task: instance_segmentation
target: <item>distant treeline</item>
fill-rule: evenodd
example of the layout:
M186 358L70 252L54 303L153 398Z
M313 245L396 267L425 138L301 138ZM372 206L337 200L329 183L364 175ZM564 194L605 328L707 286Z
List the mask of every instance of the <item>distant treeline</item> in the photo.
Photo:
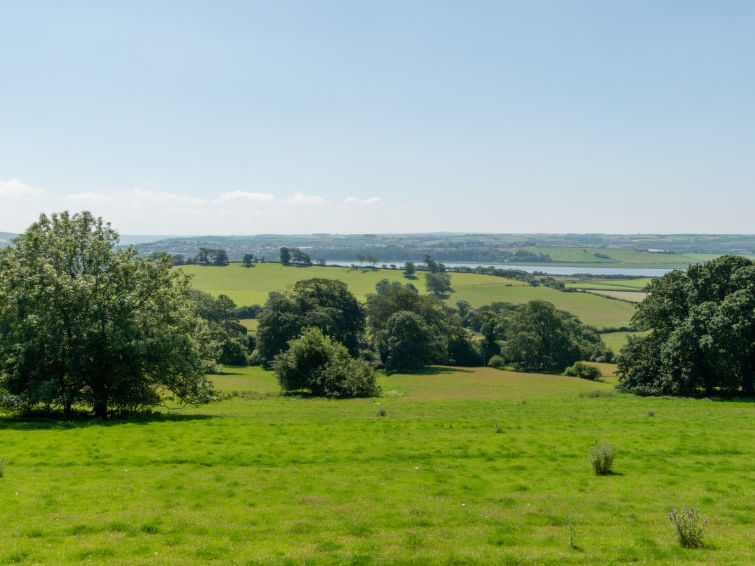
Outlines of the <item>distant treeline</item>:
M260 256L277 257L280 247L298 248L314 257L321 257L330 260L351 261L359 254L371 254L383 261L393 262L409 260L417 261L427 253L441 261L490 262L548 262L548 256L520 249L535 246L569 246L594 248L597 254L607 255L600 248L617 248L642 251L650 249L664 250L670 253L699 253L755 255L755 235L663 235L647 234L625 235L597 234L483 234L429 233L425 234L377 234L343 235L325 234L179 237L137 244L140 255L148 255L158 250L191 258L199 247L226 250L230 260L240 260L246 252Z

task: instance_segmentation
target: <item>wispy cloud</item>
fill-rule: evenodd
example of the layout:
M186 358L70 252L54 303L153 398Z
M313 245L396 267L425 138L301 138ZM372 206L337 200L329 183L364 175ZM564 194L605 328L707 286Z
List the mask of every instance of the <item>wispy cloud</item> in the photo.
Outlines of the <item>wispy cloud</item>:
M14 197L35 194L40 194L45 192L43 188L29 186L17 179L11 179L7 180L0 180L0 197Z
M349 205L360 206L367 206L380 205L384 202L377 196L365 199L361 199L351 196L346 198L344 202Z
M321 205L325 203L325 201L322 197L314 195L306 195L303 193L296 193L292 198L286 199L286 203L298 205Z
M243 200L262 202L270 202L275 200L275 196L273 194L242 191L237 190L230 192L222 193L219 198L220 201Z

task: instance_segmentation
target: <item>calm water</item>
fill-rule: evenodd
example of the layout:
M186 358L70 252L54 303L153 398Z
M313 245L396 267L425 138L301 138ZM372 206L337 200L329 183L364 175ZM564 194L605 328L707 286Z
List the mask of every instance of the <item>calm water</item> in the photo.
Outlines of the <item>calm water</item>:
M573 275L578 273L596 275L620 275L650 277L659 277L672 270L668 269L648 268L644 269L632 268L582 267L574 267L552 266L545 264L541 266L524 266L509 264L498 264L493 267L504 269L516 269L531 273L536 271L546 273L553 275ZM486 263L462 263L442 262L448 267L467 267L474 268L479 266L488 267L492 264ZM325 263L329 265L339 265L348 266L356 262L329 260ZM376 265L380 267L391 265L380 262ZM404 262L391 262L398 266L402 266Z

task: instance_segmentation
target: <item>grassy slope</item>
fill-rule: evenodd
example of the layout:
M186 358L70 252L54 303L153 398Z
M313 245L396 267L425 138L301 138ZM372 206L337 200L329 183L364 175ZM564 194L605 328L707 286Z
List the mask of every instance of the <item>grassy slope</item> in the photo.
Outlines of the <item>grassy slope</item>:
M651 278L631 279L626 280L593 278L588 280L580 281L565 281L565 287L575 289L590 289L613 290L642 291L647 284L651 281Z
M348 268L324 267L294 268L270 263L260 264L253 268L244 268L238 263L224 268L191 266L181 267L185 272L193 275L193 286L215 295L222 293L227 294L239 305L263 304L271 290L281 291L292 286L298 280L319 277L343 280L357 297L363 300L367 293L374 292L374 284L385 277L393 281L412 282L421 292L425 289L423 273L418 274L418 279L412 281L405 278L399 270L352 270ZM601 327L626 325L634 312L631 304L582 293L565 293L543 287L531 287L520 282L497 277L473 274L451 274L451 280L454 291L446 301L452 305L462 299L468 300L474 307L497 301L522 303L535 299L549 300L558 308L572 312L585 322Z
M420 374L382 377L385 396L378 400L331 401L263 396L277 391L272 375L257 368L232 369L215 378L221 390L252 390L258 399L235 398L201 408L180 410L162 418L108 423L0 422L0 454L10 460L0 484L0 563L225 564L342 564L347 563L482 564L755 563L755 502L751 497L755 407L752 403L638 397L614 393L611 385L564 377L509 373L488 369L465 370L437 368ZM699 508L709 520L706 549L679 549L665 512L688 503ZM587 462L588 447L597 439L612 441L619 449L614 476L596 477ZM573 525L576 548L570 547L569 524ZM385 419L375 416L379 406L387 410Z
M696 254L690 253L682 254L640 253L627 249L570 247L566 246L536 246L525 249L538 253L544 253L549 255L553 261L559 265L567 265L571 266L586 265L601 267L657 268L685 268L692 263L702 263L716 258L719 254ZM606 255L609 259L596 257L595 253Z

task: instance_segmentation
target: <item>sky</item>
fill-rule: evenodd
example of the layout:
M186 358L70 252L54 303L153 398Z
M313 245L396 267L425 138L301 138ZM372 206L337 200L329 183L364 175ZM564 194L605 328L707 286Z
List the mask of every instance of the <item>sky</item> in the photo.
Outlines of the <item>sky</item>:
M720 1L412 1L145 1L0 1L0 231L21 232L43 212L91 210L125 234L191 234L457 232L755 233L755 1Z

